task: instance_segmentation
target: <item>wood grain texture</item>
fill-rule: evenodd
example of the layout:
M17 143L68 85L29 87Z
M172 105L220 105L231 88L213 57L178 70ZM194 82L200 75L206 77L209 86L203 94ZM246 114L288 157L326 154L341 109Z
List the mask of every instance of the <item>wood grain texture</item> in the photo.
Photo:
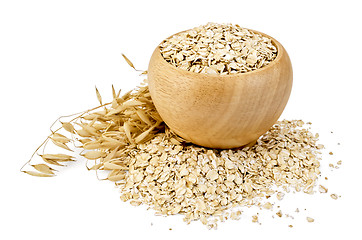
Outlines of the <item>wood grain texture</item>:
M149 87L152 99L159 113L167 125L180 136L200 146L215 148L233 148L243 146L254 141L267 131L277 121L284 109L289 98L292 86L292 67L288 54L280 43L266 34L259 33L270 38L277 47L278 51L276 59L266 66L260 69L245 73L226 75L213 75L196 73L177 68L164 60L160 53L159 46L155 49L149 63L148 72Z

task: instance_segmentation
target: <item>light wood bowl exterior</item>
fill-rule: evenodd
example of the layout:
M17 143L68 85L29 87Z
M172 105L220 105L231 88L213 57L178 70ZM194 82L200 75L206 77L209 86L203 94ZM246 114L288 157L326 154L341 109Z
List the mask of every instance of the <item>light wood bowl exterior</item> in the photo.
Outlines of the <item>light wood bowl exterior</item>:
M260 69L245 73L225 75L213 75L196 73L177 68L169 63L162 57L159 47L155 49L149 63L148 72L148 78L150 94L157 110L167 125L177 134L195 144L206 147L223 149L240 147L255 141L270 128L277 121L284 109L289 98L292 86L292 66L287 52L279 42L265 34L252 30L250 30L271 38L278 51L276 59L266 66Z

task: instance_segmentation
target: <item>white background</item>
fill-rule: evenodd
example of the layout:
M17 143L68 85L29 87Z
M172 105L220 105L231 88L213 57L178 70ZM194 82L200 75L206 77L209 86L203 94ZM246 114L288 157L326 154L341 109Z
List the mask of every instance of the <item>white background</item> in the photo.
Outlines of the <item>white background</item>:
M353 235L355 240L360 236L361 214L361 99L361 20L359 1L232 1L228 0L208 1L124 1L34 0L30 1L0 0L0 52L1 156L0 239L137 239L141 238L154 239L229 239L271 239L335 239ZM327 195L288 194L279 204L284 212L289 213L296 218L274 219L264 211L253 210L245 212L241 220L222 223L217 230L208 230L199 223L185 224L180 216L172 217L156 217L144 207L133 207L119 199L119 193L110 182L98 181L94 173L86 170L83 160L62 169L57 177L47 179L32 177L18 172L21 166L49 133L48 127L57 117L92 108L98 104L94 89L95 84L106 100L111 98L111 84L117 88L132 89L141 79L121 58L122 51L130 58L137 68L146 70L150 56L156 46L165 38L177 32L210 22L233 23L269 34L283 44L291 57L294 73L294 83L291 98L281 118L312 121L313 129L321 134L321 141L327 148L322 161L322 176L328 176L329 181L322 181L330 189ZM262 225L251 223L252 212L260 212ZM332 171L327 165L343 160L340 169ZM329 197L329 193L336 193L342 197L335 201ZM315 223L307 223L305 216L315 217ZM302 211L298 214L293 212L297 207ZM327 154L333 150L333 157Z

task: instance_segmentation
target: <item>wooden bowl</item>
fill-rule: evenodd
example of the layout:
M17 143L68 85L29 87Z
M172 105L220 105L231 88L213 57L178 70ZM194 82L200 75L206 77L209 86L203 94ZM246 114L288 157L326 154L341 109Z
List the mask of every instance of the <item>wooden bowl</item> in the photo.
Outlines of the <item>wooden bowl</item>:
M167 125L178 135L195 144L206 147L223 149L240 147L254 142L263 134L277 121L284 109L289 98L292 86L292 66L287 52L279 42L267 35L253 30L249 30L270 38L277 49L277 58L268 65L256 70L245 73L225 75L212 75L192 72L178 68L170 64L162 57L159 47L155 49L149 63L148 72L148 79L150 94L157 110Z

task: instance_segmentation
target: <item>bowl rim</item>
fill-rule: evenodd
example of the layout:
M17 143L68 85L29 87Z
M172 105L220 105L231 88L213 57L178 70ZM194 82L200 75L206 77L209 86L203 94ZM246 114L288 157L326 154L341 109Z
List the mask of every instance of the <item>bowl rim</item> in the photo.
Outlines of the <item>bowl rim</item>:
M277 50L277 54L276 58L267 65L261 68L250 71L243 73L236 73L223 75L217 74L198 73L179 68L166 61L162 55L160 50L160 46L165 40L170 38L176 35L187 31L192 30L192 29L181 31L170 36L166 38L159 43L154 52L154 53L158 55L157 57L163 60L164 64L165 63L175 70L183 72L184 74L188 74L196 76L206 76L212 78L219 78L217 79L223 78L227 79L228 78L234 78L240 76L246 76L250 74L253 74L268 70L268 69L273 67L274 65L278 63L285 53L286 50L283 47L277 40L270 36L262 32L247 28L243 28L256 33L261 34L262 36L270 38L273 44L276 46Z

